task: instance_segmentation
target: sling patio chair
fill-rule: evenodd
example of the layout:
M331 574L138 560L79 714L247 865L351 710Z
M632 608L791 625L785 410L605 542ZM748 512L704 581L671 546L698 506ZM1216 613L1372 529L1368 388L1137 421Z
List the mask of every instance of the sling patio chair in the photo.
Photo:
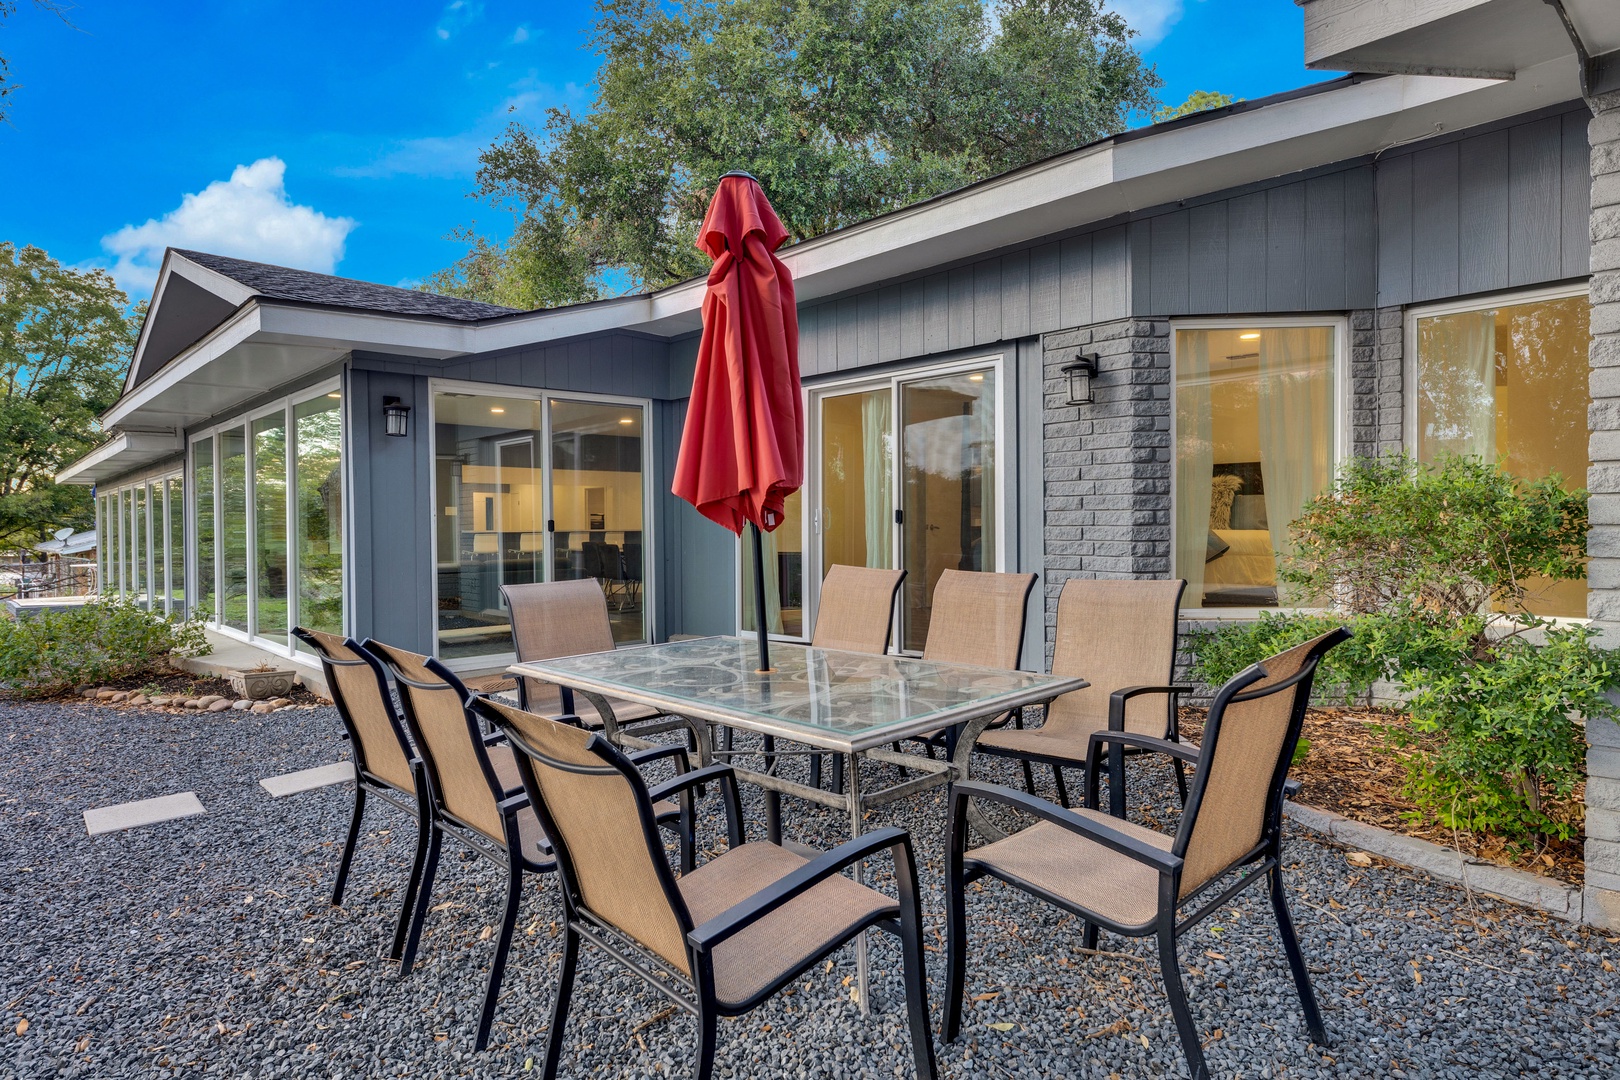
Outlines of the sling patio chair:
M1006 787L966 781L953 787L947 870L947 1001L942 1037L953 1042L961 1032L966 973L966 888L970 882L989 875L1084 919L1083 947L1095 951L1099 929L1133 937L1156 936L1163 980L1191 1077L1204 1080L1209 1074L1181 980L1176 939L1249 886L1264 879L1311 1039L1324 1048L1329 1042L1286 902L1281 867L1283 793L1317 666L1324 653L1351 635L1342 627L1251 666L1218 690L1209 712L1201 751L1135 732L1100 730L1091 734L1086 808L1073 811ZM1197 763L1177 831L1173 837L1098 811L1096 797L1099 756L1108 742ZM1039 819L1034 825L969 851L967 808L971 799L1000 802ZM1177 912L1212 893L1212 897L1178 923ZM1240 875L1216 893L1213 888L1238 871Z
M432 815L422 762L412 747L405 728L395 708L380 661L353 639L296 626L292 632L318 655L334 703L351 744L355 776L355 804L332 895L332 905L340 906L368 800L374 797L405 812L417 820L418 832L412 867L389 955L395 961L401 956L428 843Z
M811 647L882 655L888 652L892 634L895 604L907 571L833 564L821 583L816 612L816 622L811 638ZM811 753L809 757L809 783L820 787L822 765L820 753ZM834 789L841 791L843 784L843 758L833 755Z
M1027 602L1037 577L1032 573L1006 573L974 572L946 569L936 583L922 659L944 662L1017 670L1024 642ZM935 746L941 747L947 759L954 755L956 739L963 724L915 737L923 743L930 757ZM996 719L995 724L1020 723L1021 709Z
M1091 734L1100 730L1121 730L1178 742L1177 698L1193 688L1173 684L1179 608L1185 580L1103 580L1071 579L1064 584L1058 603L1052 674L1084 677L1091 685L1059 697L1046 706L1043 725L1031 728L1005 727L985 731L970 743L973 751L1021 760L1027 792L1034 794L1030 762L1049 764L1061 805L1070 805L1062 768L1087 766ZM1124 784L1123 756L1113 752L1110 761L1110 783ZM1187 791L1181 758L1174 760L1177 787L1184 803Z
M900 941L914 1061L919 1078L933 1080L935 1064L927 1007L920 904L911 836L899 828L878 829L810 860L772 843L745 843L736 781L730 765L714 765L676 778L650 792L631 762L599 734L567 726L487 699L474 706L510 737L527 790L554 845L563 892L566 929L562 965L543 1072L546 1080L557 1076L582 939L596 945L697 1019L696 1078L708 1080L714 1068L718 1016L747 1013L870 926L896 934ZM671 872L656 834L654 802L701 784L716 784L725 799L729 850L678 878ZM845 877L842 870L886 850L892 854L899 901Z
M400 959L402 976L411 971L427 916L443 838L448 837L508 871L505 904L481 1011L475 1046L482 1051L487 1045L519 910L523 875L551 872L556 864L527 796L513 752L499 733L484 734L477 716L468 707L473 697L459 679L436 659L370 640L363 647L384 660L398 686L406 722L421 756L430 794L432 818L407 936ZM682 834L682 865L688 865L696 858L690 849L691 806L664 802L655 811L661 823L676 823ZM641 762L663 756L674 757L678 771L685 773L688 763L684 746L671 746L643 753Z
M500 587L510 612L514 650L519 663L590 653L609 652L616 648L605 594L593 579L507 585ZM517 679L517 707L544 715L575 716L588 728L601 729L605 722L594 702L581 693L528 677ZM636 725L629 745L647 745L638 737L686 726L682 720L665 718L655 708L615 698L607 698L616 726Z

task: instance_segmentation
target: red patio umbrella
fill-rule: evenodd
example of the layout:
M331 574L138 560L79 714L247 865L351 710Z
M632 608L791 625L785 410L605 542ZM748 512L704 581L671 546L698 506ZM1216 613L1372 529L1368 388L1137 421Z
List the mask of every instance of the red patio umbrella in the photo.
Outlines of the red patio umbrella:
M755 599L761 670L769 670L761 534L781 525L785 498L802 486L804 433L798 360L798 327L791 274L774 252L788 236L755 178L735 171L720 178L696 244L714 259L702 308L703 331L673 486L674 493L694 505L705 516L740 535L745 522L753 527Z

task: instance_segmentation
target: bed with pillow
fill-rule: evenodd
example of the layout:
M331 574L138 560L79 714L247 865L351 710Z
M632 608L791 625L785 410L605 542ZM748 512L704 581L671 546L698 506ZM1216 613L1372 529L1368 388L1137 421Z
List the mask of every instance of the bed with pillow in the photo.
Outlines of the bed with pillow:
M1212 478L1210 533L1204 569L1204 606L1273 606L1277 603L1275 559L1263 494L1245 494L1246 478L1240 475L1218 475Z

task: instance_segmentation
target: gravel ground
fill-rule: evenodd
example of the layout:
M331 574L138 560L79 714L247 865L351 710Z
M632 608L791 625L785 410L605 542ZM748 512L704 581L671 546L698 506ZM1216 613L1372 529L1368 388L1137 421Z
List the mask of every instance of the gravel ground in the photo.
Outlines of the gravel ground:
M550 881L529 886L490 1052L470 1049L501 892L501 871L481 861L444 860L417 970L403 981L384 959L414 829L389 808L374 808L342 909L326 903L351 803L345 788L271 800L256 781L344 756L330 709L291 710L264 717L49 704L0 706L0 813L8 837L0 852L0 1076L505 1076L521 1073L542 1055L559 952L557 891ZM1355 868L1341 852L1294 831L1286 850L1292 904L1335 1046L1309 1045L1262 888L1248 893L1182 940L1190 998L1218 1076L1615 1077L1619 1058L1620 941L1509 906L1478 900L1395 867ZM1076 922L993 883L971 899L970 995L965 1037L939 1052L944 1077L1183 1076L1181 1056L1150 945L1103 936L1104 957L1082 957ZM850 999L851 949L751 1016L721 1022L720 1077L911 1077L896 949L874 936L874 1013L863 1018ZM587 949L569 1027L568 1076L688 1076L692 1022ZM871 823L911 827L923 854L934 1018L940 1016L942 796L935 792L871 814ZM84 808L194 789L208 814L93 839L84 836ZM789 818L801 839L828 844L844 835L841 814L789 802ZM1147 819L1173 820L1173 796L1144 777Z

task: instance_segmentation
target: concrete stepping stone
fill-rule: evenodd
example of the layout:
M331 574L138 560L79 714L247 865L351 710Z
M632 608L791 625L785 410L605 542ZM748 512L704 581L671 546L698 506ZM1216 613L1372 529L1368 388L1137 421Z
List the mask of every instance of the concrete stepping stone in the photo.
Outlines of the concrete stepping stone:
M93 836L205 813L205 809L194 792L183 793L86 810L84 816L88 835Z
M280 798L308 791L353 781L355 777L353 762L342 761L332 764L303 770L260 780L260 784L272 797Z

